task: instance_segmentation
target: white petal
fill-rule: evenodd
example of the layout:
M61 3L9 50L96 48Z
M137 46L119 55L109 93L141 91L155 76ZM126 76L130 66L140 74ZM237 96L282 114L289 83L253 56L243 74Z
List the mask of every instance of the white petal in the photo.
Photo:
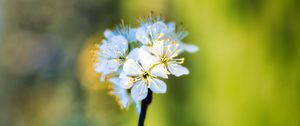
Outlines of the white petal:
M133 28L131 30L130 28L127 38L129 42L137 41L136 40L136 35L137 29Z
M178 76L185 75L189 74L189 70L186 68L182 66L175 63L172 63L172 62L168 64L168 69L170 72L172 74L178 77Z
M157 56L162 56L164 53L164 43L161 41L157 41L159 42L155 42L152 47L150 47L152 53L153 53Z
M131 88L134 82L134 79L131 77L125 76L121 76L120 79L120 86L125 89L127 89Z
M156 65L153 69L152 68L151 75L158 76L164 78L168 78L167 72L168 74L166 67L162 64L158 64L160 65Z
M162 81L158 79L152 79L150 82L150 89L155 93L165 93L167 91L167 87L165 83L165 82Z
M100 54L102 58L112 59L113 58L118 58L118 54L117 56L115 52L114 54L115 50L115 48L114 50L112 46L111 48L111 44L112 43L109 42L101 44L99 48L100 50Z
M143 49L143 51L145 51L149 53L151 52L150 47L151 46L146 46L144 45L142 46L138 49ZM139 51L139 53L140 53L140 52Z
M119 57L119 56L116 52L118 51L117 48L114 47L115 44L112 44L110 40L109 42L104 43L103 42L100 46L101 57L108 59L114 59Z
M108 61L104 62L105 68L103 72L104 73L108 73L106 74L117 71L119 67L120 64L118 64L120 63L115 60L106 60Z
M131 50L127 57L128 59L132 59L136 61L140 60L139 59L139 48L134 48L136 49Z
M108 39L109 39L114 36L114 33L110 30L108 29L104 31L104 36Z
M140 101L144 99L148 94L148 89L147 84L142 81L140 81L134 84L134 85L131 89L131 95L135 102L136 101Z
M136 39L143 44L151 44L151 42L149 38L148 33L142 28L138 28L136 32Z
M126 74L130 76L138 76L142 71L141 67L137 62L132 59L128 59L124 64L123 69Z
M157 39L164 36L161 35L164 35L165 31L166 33L168 29L167 30L167 25L161 21L154 23L151 28L151 32L152 32L153 39Z
M115 78L110 78L109 81L110 82L115 85L119 86L120 85L120 81L118 77L113 77Z
M109 42L105 39L103 39L102 42L99 46L99 50L101 46L101 44L108 44L107 43Z
M115 51L111 53L114 53L119 56L121 56L125 54L128 48L128 42L123 36L119 35L117 36L115 36L111 38L111 42L112 42L110 45L111 50L113 50Z
M140 28L147 29L147 27L151 26L153 23L151 22L142 22Z
M182 43L180 45L183 50L189 52L190 53L194 53L198 51L198 47L194 45L190 44Z
M123 110L124 109L128 109L129 106L131 102L130 98L127 93L125 97L124 95L121 97L120 98Z
M173 41L169 43L168 44L166 48L165 53L168 58L173 58L177 56L178 56L179 50L179 44L175 41Z
M120 65L120 63L118 62L115 61L117 60L104 60L100 61L98 64L97 62L96 68L96 72L100 72L104 74L109 74L109 73L117 71Z
M159 59L157 57L153 56L147 51L143 48L142 47L139 51L139 56L140 62L142 66L145 70L149 70L151 66L157 63L158 63Z
M168 28L169 30L174 32L176 28L176 24L173 22L171 22L167 24L168 26Z
M102 63L97 63L95 66L95 71L98 72L102 72L103 71L103 67Z
M141 105L139 101L134 101L135 107L138 114L140 114L141 110Z
M105 80L105 76L110 73L118 71L119 67L119 63L116 62L112 60L105 60L101 61L101 62L97 64L96 68L96 72L97 72L101 73L101 77L100 81L104 81Z
M129 106L131 102L131 100L126 90L127 89L120 88L119 86L115 85L113 85L113 91L110 93L114 95L118 98L120 104L121 104L122 109L125 109L123 108L127 109Z

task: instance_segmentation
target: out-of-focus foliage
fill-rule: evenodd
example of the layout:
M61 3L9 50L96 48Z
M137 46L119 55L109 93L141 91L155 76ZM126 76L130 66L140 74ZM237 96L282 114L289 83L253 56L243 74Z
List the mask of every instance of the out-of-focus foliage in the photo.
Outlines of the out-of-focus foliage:
M109 87L99 82L99 75L93 72L95 44L101 42L102 34L105 28L112 27L123 19L131 24L135 23L138 16L147 16L152 11L178 23L182 22L185 27L190 33L186 41L197 45L201 48L196 54L186 55L186 63L192 74L179 78L172 78L168 82L168 92L163 95L155 95L152 103L147 114L146 125L153 126L178 126L189 125L198 126L202 125L209 126L296 126L300 125L300 38L300 18L299 13L300 3L296 0L221 0L217 1L203 0L155 0L151 1L141 0L6 0L0 0L0 126L89 126L98 125L105 126L114 125L129 126L136 125L138 116L133 107L126 111L121 111L115 102L113 97L108 95Z

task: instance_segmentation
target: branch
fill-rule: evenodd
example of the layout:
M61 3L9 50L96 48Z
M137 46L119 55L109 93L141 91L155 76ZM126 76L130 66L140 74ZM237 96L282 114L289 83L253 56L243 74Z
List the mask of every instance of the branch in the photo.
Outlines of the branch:
M148 90L148 94L146 98L142 100L141 107L141 113L140 111L138 126L144 126L145 116L146 118L147 109L150 104L152 101L152 92L149 88Z

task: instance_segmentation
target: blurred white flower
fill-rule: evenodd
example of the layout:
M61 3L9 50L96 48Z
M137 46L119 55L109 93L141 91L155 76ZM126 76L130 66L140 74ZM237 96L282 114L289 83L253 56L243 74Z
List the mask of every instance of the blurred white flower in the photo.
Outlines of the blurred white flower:
M177 32L176 30L176 26L174 22L169 22L171 23L166 24L162 21L160 21L160 20L154 23L151 23L154 21L150 20L150 22L148 19L148 22L141 24L141 27L137 29L136 33L136 37L138 41L145 45L151 46L156 42L158 42L168 40L172 40L170 41L176 40L179 45L180 52L182 51L186 51L190 53L193 53L198 51L198 47L194 45L185 43L182 41L188 34L189 33L185 31L181 31Z
M132 28L128 26L126 26L123 24L118 26L112 31L108 29L104 31L104 35L107 40L110 40L113 36L117 36L120 35L127 39L129 41L127 42L132 42L136 41L136 37L135 37L137 29L136 28Z
M149 25L142 27L138 28L136 32L136 37L138 41L145 45L150 45L148 46L154 45L152 44L158 41L161 41L166 38L165 34L168 33L168 28L166 24L161 21L160 21L150 25Z
M108 40L103 40L102 44L99 47L99 55L98 59L99 61L96 65L96 71L101 73L101 81L104 81L106 75L111 73L113 72L117 72L120 66L121 65L122 65L126 58L127 54L128 46L128 42L122 35L114 36L106 35L109 37Z

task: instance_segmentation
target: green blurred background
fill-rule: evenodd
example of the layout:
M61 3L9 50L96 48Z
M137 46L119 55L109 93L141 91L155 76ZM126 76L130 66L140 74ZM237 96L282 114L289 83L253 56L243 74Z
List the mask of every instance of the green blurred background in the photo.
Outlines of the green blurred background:
M299 0L154 0L150 1L144 0L0 0L0 126L132 126L137 124L138 115L132 105L129 110L121 111L112 96L108 95L106 86L98 82L99 76L93 72L92 68L94 48L93 43L101 41L102 32L107 28L111 28L122 19L127 23L137 25L136 19L141 16L147 16L150 11L163 15L170 21L182 22L185 27L190 33L185 42L197 44L201 48L196 54L184 54L187 65L192 74L178 78L172 77L168 82L168 92L163 95L155 95L147 114L146 126L300 126L300 4Z

